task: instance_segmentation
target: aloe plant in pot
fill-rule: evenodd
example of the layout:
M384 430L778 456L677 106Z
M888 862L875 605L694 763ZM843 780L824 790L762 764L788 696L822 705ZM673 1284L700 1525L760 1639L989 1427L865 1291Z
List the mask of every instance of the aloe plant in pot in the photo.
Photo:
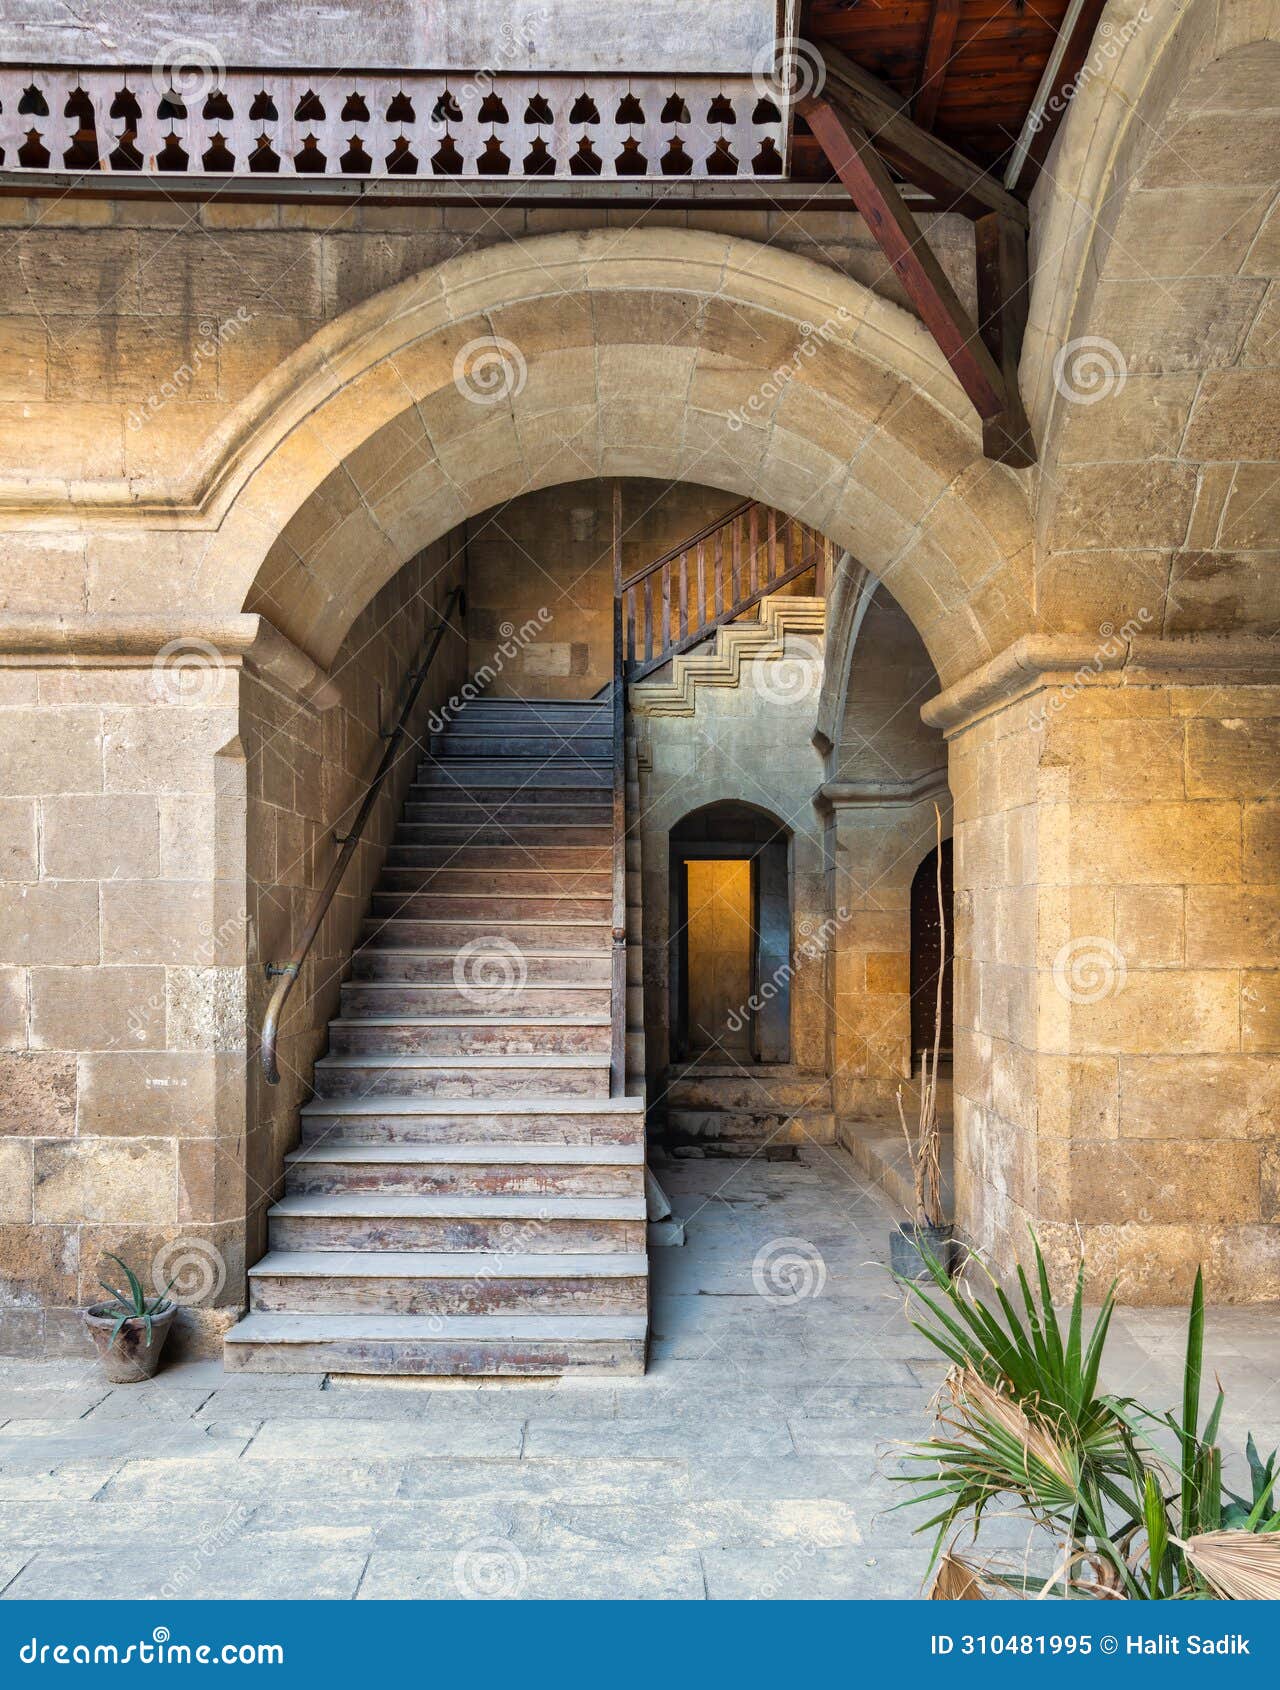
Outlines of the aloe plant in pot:
M936 879L939 943L932 1050L922 1052L918 1117L914 1137L907 1124L901 1086L897 1092L897 1107L912 1170L914 1203L911 1219L896 1226L890 1236L890 1260L894 1273L905 1279L926 1280L931 1277L931 1261L950 1273L954 1262L955 1249L952 1224L947 1220L942 1204L941 1129L937 1104L937 1085L943 1027L943 993L947 935L942 875L942 824L940 810L935 803Z
M127 1294L103 1280L98 1281L111 1299L86 1308L84 1318L101 1360L107 1379L112 1383L134 1383L154 1376L176 1312L176 1306L168 1296L173 1280L155 1297L149 1300L137 1275L118 1255L107 1253L123 1272L128 1288Z

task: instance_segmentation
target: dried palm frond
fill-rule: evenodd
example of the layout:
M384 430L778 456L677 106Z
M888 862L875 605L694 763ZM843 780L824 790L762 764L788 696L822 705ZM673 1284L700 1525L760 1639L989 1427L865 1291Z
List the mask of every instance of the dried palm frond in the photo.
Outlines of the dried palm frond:
M1222 1530L1202 1533L1183 1540L1170 1539L1182 1551L1190 1564L1221 1598L1241 1600L1280 1600L1280 1533L1258 1533L1236 1530Z
M930 1600L985 1600L976 1572L958 1556L949 1551L942 1557L937 1574L929 1593Z
M1005 1447L1021 1450L1020 1462L1024 1481L1034 1479L1037 1472L1051 1476L1067 1493L1075 1493L1079 1482L1078 1466L1045 1421L1031 1414L1006 1391L991 1384L972 1368L952 1369L948 1382L952 1404L962 1418L950 1422L954 1427L1000 1433Z

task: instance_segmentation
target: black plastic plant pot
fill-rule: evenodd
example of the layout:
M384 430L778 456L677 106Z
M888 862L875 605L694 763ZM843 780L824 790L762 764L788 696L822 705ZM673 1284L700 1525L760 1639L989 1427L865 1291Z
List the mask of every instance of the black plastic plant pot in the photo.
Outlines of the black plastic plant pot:
M902 1222L890 1233L890 1264L894 1274L903 1279L922 1282L930 1281L932 1277L926 1258L931 1256L949 1276L953 1273L957 1252L953 1226L949 1223L939 1226Z

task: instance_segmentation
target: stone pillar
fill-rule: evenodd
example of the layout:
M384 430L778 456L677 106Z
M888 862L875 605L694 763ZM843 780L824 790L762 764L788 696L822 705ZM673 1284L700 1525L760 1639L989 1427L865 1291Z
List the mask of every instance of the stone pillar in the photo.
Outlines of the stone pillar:
M335 840L376 767L408 673L457 574L443 546L412 558L357 619L328 676L256 614L178 622L126 617L0 618L0 1350L85 1353L79 1308L101 1296L99 1277L120 1282L104 1252L122 1255L150 1288L176 1279L182 1314L173 1343L211 1352L246 1301L246 1269L266 1248L265 1212L279 1191L284 1163L373 881L415 766L428 712L459 685L466 640L457 630L443 642L412 727L411 749L386 786L289 1004L280 1042L281 1085L265 1086L256 1057L269 983L262 964L287 958L336 855Z
M1211 1298L1240 1301L1280 1297L1280 945L1280 697L1275 656L1265 642L1149 639L1128 627L1092 648L1054 637L1029 638L926 707L925 717L949 733L956 847L956 1215L965 1232L1004 1266L1027 1253L1027 1223L1064 1272L1083 1244L1095 1293L1115 1275L1126 1302L1181 1301L1202 1262Z

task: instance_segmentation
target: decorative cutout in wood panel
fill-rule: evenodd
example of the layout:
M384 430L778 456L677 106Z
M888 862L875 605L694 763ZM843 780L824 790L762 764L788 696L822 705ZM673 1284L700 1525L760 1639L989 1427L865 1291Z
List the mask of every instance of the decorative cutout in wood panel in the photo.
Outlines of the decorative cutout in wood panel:
M357 75L316 88L311 77L258 69L227 71L191 98L156 81L152 67L73 70L0 67L0 162L5 170L238 176L256 173L317 176L600 177L779 175L784 154L782 117L772 102L760 99L749 78L555 75L427 73Z

